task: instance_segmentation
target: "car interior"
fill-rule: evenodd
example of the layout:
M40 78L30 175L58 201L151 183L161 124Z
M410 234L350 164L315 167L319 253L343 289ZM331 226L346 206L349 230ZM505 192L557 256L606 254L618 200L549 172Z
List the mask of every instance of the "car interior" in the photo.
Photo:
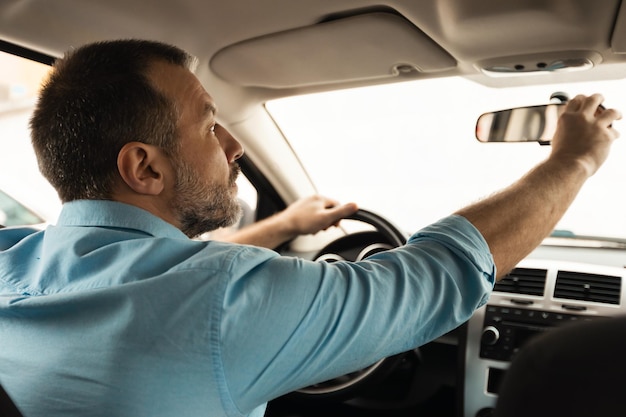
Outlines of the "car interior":
M275 249L282 254L321 262L354 261L403 244L412 233L461 207L510 184L549 154L551 136L564 103L578 94L602 93L605 107L626 110L626 5L620 0L508 0L381 0L228 0L163 0L151 2L132 0L0 1L0 226L26 224L41 228L54 223L61 205L55 192L39 173L29 145L28 122L41 83L55 59L71 48L99 40L134 38L157 40L179 46L198 58L195 74L219 105L218 119L245 147L239 191L246 214L236 228L266 217L300 198L319 193L343 202L356 201L361 209L337 227L295 239ZM488 302L463 325L433 341L349 375L295 391L270 402L267 417L358 416L437 416L486 417L494 415L502 384L515 357L533 338L583 323L600 322L626 314L626 221L622 179L626 178L626 147L618 138L606 163L589 181L557 228L496 286ZM20 415L11 408L9 385L0 398L4 416ZM602 388L602 374L585 375L583 366L576 378ZM201 238L209 239L229 230L220 230ZM528 395L521 400L532 403L541 400ZM584 341L587 327L582 326L578 337Z
M534 416L538 417L559 415L578 416L600 415L605 416L619 416L623 414L622 385L624 364L623 353L626 340L621 332L625 324L625 317L608 317L603 319L579 323L573 326L561 327L555 331L547 332L528 343L515 359L500 387L499 395L495 416Z
M24 417L13 401L9 396L2 386L0 386L0 410L3 414L1 415L8 417Z

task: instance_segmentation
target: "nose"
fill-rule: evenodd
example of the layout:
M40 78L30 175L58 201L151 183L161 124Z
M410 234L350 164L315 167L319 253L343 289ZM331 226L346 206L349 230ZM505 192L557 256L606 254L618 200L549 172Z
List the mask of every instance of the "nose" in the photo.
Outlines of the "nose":
M218 124L215 128L215 132L226 155L229 163L233 162L240 158L244 153L244 149L240 142L230 134L231 133L222 126Z

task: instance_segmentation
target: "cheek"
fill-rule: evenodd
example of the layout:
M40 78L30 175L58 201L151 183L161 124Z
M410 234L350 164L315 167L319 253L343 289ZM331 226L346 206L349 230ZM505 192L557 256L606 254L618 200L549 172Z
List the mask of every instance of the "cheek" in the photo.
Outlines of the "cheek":
M225 154L220 146L208 146L203 149L197 149L192 155L188 155L193 166L196 167L197 172L207 178L212 178L213 181L218 181L222 178L229 175L230 169Z

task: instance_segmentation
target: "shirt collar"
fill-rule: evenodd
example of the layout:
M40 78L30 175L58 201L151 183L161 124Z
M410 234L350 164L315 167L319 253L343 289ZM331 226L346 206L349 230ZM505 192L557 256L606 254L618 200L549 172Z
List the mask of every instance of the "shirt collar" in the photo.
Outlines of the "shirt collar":
M189 239L181 230L159 218L148 211L132 205L108 200L77 200L64 203L56 225L63 226L88 226L111 227L137 230L156 237L165 237L183 239Z

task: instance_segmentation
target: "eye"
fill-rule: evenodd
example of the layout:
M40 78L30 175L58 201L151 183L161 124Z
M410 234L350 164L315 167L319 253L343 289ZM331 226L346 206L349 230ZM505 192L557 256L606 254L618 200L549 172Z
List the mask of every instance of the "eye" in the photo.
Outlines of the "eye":
M208 131L209 133L214 134L215 134L216 124L214 123L210 125L209 124Z

